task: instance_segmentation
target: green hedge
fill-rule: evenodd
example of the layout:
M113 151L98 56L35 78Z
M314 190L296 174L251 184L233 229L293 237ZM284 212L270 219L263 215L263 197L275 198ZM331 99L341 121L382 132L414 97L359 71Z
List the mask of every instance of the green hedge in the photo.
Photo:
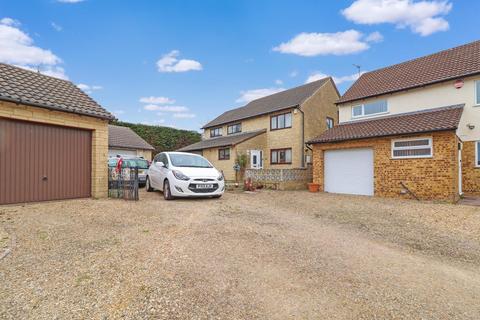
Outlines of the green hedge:
M178 129L167 127L128 123L128 122L115 121L112 124L119 126L129 127L130 128L146 141L155 148L154 155L160 152L167 151L173 151L201 140L201 136L198 132Z

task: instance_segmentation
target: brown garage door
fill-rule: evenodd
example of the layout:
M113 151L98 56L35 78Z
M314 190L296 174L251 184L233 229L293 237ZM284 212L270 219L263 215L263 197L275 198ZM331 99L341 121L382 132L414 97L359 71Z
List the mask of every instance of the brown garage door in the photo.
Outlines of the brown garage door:
M87 197L91 196L91 131L26 122L16 121L0 118L0 204L28 202Z

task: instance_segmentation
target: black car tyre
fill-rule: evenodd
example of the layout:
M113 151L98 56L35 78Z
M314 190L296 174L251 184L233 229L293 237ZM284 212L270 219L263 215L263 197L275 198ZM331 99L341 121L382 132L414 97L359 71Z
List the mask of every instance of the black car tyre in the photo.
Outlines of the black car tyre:
M169 181L167 180L165 180L164 183L163 193L165 201L166 200L172 200L174 198L171 193Z

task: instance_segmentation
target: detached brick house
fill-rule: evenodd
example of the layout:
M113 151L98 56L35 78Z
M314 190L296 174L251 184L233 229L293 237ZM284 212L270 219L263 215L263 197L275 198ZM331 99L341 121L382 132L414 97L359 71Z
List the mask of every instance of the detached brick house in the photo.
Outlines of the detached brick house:
M323 191L340 193L442 200L455 202L462 193L480 195L480 40L468 44L363 74L337 102L339 109L339 125L308 142L313 148L314 170L314 182L319 183Z
M236 180L234 167L239 155L247 155L247 169L284 169L305 168L307 163L311 162L311 151L305 148L305 142L313 138L338 122L336 102L340 96L332 79L329 77L255 100L242 107L227 111L204 126L203 140L183 148L178 151L196 152L200 153L219 169L223 171L227 180Z

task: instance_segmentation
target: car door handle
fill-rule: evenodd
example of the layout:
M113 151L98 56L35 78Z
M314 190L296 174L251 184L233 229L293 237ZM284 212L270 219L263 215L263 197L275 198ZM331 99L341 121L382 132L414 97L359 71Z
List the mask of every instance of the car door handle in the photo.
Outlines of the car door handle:
M42 181L47 181L48 179L48 177L47 176L43 176L42 179Z

